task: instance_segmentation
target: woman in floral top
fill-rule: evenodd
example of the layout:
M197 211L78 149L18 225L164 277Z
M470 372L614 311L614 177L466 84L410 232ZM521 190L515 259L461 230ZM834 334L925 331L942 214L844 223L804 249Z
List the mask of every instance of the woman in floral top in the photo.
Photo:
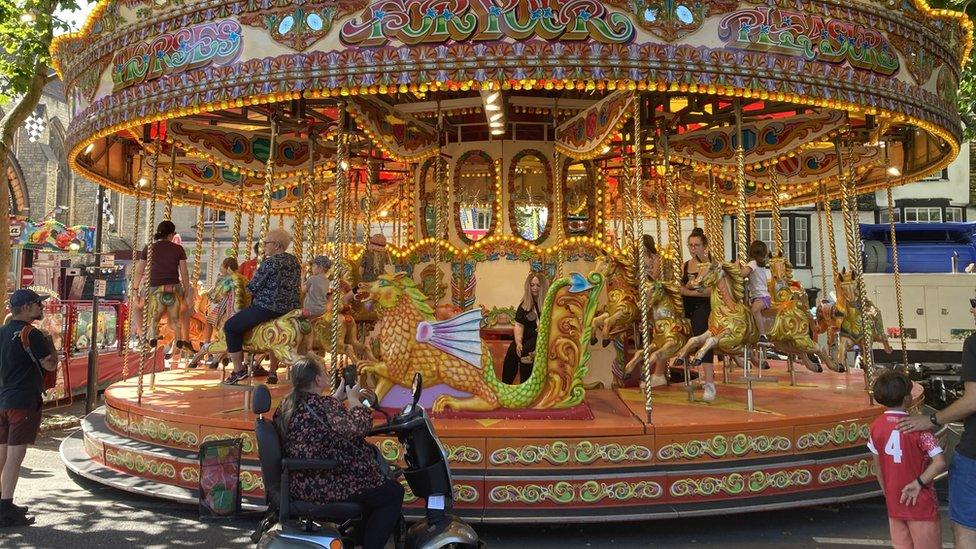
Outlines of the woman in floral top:
M269 231L265 236L264 243L265 259L259 266L254 276L247 286L252 295L252 304L241 310L225 322L223 329L225 333L228 353L234 364L234 372L223 382L232 385L236 384L250 375L243 367L243 344L245 333L252 328L262 323L272 320L300 307L299 295L300 277L300 264L294 256L286 252L292 240L291 235L281 229Z
M371 412L363 406L359 396L359 387L345 387L343 381L331 396L322 396L329 383L323 364L313 355L295 362L291 369L292 390L282 401L274 415L274 422L284 443L283 457L302 459L333 459L339 464L335 469L321 471L295 471L291 477L290 495L293 499L317 503L352 501L360 503L365 508L364 549L382 549L393 532L400 516L404 491L400 484L385 477L376 458L375 450L364 437L372 424Z

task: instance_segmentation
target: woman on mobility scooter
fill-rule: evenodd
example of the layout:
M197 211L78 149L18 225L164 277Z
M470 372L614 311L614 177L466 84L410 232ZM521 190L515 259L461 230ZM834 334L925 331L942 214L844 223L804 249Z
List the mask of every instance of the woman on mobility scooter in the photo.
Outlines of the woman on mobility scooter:
M300 471L293 472L289 492L292 498L317 503L351 501L360 503L365 511L363 549L382 549L393 532L400 517L404 491L400 484L387 478L380 469L373 446L364 438L372 425L371 413L362 403L358 386L349 388L342 381L333 394L325 396L323 392L332 385L320 360L311 356L295 362L291 369L292 390L282 401L274 415L274 422L283 443L283 457L303 459L333 459L339 464L335 469Z

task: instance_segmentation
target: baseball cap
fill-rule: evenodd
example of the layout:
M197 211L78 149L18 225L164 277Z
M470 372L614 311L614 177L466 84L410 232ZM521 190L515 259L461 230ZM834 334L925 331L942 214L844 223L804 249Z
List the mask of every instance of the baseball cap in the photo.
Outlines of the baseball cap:
M29 289L18 289L11 294L10 301L10 307L19 307L33 303L40 303L49 298L49 294L41 294Z

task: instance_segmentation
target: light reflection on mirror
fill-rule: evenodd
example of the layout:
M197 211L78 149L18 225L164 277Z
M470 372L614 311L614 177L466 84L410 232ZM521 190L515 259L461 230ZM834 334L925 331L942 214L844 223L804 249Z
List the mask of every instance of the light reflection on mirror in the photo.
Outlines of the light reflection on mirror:
M466 242L473 242L481 239L490 234L494 223L493 214L495 195L495 169L493 160L483 151L469 151L459 158L455 171L455 180L456 212L460 235Z
M592 167L588 162L567 164L564 169L564 178L565 186L564 190L565 208L565 228L567 236L579 236L589 234L591 226L591 219L593 215L595 184Z
M512 191L511 199L514 207L514 224L513 231L524 239L531 242L539 242L546 236L549 220L551 195L549 181L549 165L541 154L534 151L526 151L515 157L516 163L511 171L512 179L510 187Z

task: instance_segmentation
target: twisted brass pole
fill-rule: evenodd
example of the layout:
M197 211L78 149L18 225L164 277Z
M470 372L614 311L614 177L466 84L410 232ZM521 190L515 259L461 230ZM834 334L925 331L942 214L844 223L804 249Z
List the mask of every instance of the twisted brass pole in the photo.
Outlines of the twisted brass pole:
M735 154L736 171L735 176L735 184L737 196L737 216L739 220L736 224L737 234L737 258L743 262L747 256L747 250L748 246L746 230L747 216L746 204L744 162L744 151L742 127L742 110L741 99L735 99L735 130L737 140Z
M771 173L770 187L771 201L771 223L774 245L773 255L786 255L783 244L781 211L778 181L774 167L770 167ZM758 237L754 232L754 238Z
M635 154L633 164L633 174L630 180L631 210L632 240L628 243L637 261L638 273L638 284L640 307L640 328L643 356L642 373L645 402L645 410L648 422L652 420L653 402L651 380L653 366L650 360L652 349L650 316L649 259L648 254L644 252L641 241L642 225L641 191L643 176L643 159L645 152L646 135L645 120L645 98L643 94L638 94L635 100L633 113Z
M668 244L671 251L672 260L672 281L680 286L682 273L682 249L681 244L679 200L677 187L673 179L669 156L669 129L663 124L660 129L661 133L660 137L661 143L664 187L667 203Z
M153 363L151 368L150 391L154 389L155 357L155 347L150 351L148 343L150 333L149 328L152 321L148 312L148 303L152 296L149 295L149 282L153 257L153 240L151 235L148 239L149 243L146 249L146 264L144 268L141 283L144 300L142 319L143 321L142 354L139 367L139 377L137 385L137 401L140 405L143 392L143 379L145 363L149 354L153 357ZM160 145L157 141L153 158L153 164L150 182L150 197L147 205L148 223L151 232L155 230L156 204L158 196L159 152ZM158 335L153 333L154 338Z
M276 153L278 126L277 119L272 118L271 123L271 128L270 147L266 164L265 177L262 200L262 224L259 238L260 242L264 242L270 227L271 208L272 190L274 182L274 166Z
M176 184L176 147L175 144L171 147L171 152L169 174L165 195L164 212L163 219L168 220L172 220L172 214L175 188ZM162 147L162 141L160 141L158 146Z
M348 152L348 137L347 133L348 117L346 103L340 103L339 108L338 130L336 136L336 145L335 196L334 204L335 212L334 229L335 241L332 247L333 266L330 270L330 288L332 292L332 300L330 346L330 364L331 372L335 372L338 365L338 334L340 318L341 296L340 283L345 272L345 268L343 263L342 248L346 233L343 223L344 219L343 211L345 204L345 195L347 191Z
M818 228L818 236L819 252L821 272L822 283L824 294L827 294L827 284L826 263L824 239L824 219L823 210L825 203L821 200L818 192L818 199L815 203L816 205Z
M245 184L246 178L242 174L237 197L237 205L234 222L232 236L232 249L235 260L239 259L241 253L240 248L242 220L244 214L245 202Z
M132 320L131 314L132 306L135 302L138 289L134 286L131 274L127 279L127 287L126 291L127 301L129 305L129 314L123 327L122 368L122 375L123 379L128 379L129 375L129 365L130 343ZM141 193L137 187L135 197L135 208L132 240L133 256L135 258L138 251L140 232L141 204Z

